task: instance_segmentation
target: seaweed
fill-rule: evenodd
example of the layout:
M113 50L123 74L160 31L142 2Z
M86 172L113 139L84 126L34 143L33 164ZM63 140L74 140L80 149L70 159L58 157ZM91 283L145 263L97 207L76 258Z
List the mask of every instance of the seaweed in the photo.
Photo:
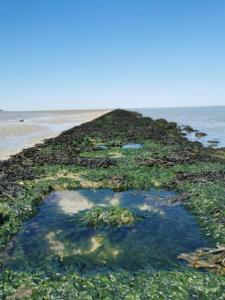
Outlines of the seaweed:
M133 224L138 218L134 213L127 209L126 208L106 206L97 206L93 208L88 210L82 211L77 215L77 217L80 223L83 224L94 227L99 226L107 226L120 227L118 226Z
M224 206L225 185L224 181L225 149L204 148L201 143L188 141L180 127L175 123L143 117L138 113L121 110L115 110L97 119L65 131L57 137L49 139L43 143L22 151L5 161L0 161L0 248L3 254L8 244L19 230L24 222L36 214L39 204L46 195L53 190L88 188L110 188L114 190L125 190L129 189L146 190L155 187L173 189L181 192L182 198L171 201L182 201L185 206L195 217L203 232L222 247L225 245ZM189 269L185 268L183 272L170 271L150 273L141 272L121 272L105 274L96 274L83 277L73 272L64 274L51 274L47 277L38 273L14 272L10 270L4 270L0 275L0 294L2 299L123 299L219 299L224 300L225 278L220 274L215 274L216 268L207 268L205 273L194 271L191 265ZM131 143L144 145L137 151L120 149L122 145ZM186 132L194 132L192 128L186 127ZM215 253L210 253L210 261L212 256L217 257ZM100 149L97 145L105 145L104 149ZM208 261L207 254L203 260Z

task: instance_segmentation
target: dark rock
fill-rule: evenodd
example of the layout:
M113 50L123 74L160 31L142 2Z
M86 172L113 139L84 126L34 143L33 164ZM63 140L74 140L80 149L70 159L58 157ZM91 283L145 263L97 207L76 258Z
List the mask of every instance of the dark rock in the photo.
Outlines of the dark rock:
M207 134L203 132L196 132L195 135L197 138L201 138L207 136Z
M215 140L214 140L213 140L206 141L210 144L214 144L216 145L220 142Z
M190 198L191 194L187 193L184 192L184 193L179 194L175 196L170 199L170 203L175 204L173 203L179 202L183 202L189 199L187 198Z
M220 224L225 225L225 217L220 220L219 221Z
M0 228L5 222L6 221L8 220L8 217L2 213L0 213Z
M196 173L190 174L184 172L180 172L176 174L175 178L169 183L169 186L172 187L177 185L185 181L188 181L194 183L202 183L211 181L212 182L225 180L225 171L212 171L210 172L204 172L197 174Z
M187 132L187 133L191 133L196 131L191 127L192 126L187 125L183 127L183 130Z
M190 164L195 163L199 161L206 161L204 162L210 161L211 157L205 154L198 152L185 150L177 154L172 154L162 157L148 158L143 160L139 160L138 163L139 165L146 166L169 167L174 166L178 164L184 164L182 163Z

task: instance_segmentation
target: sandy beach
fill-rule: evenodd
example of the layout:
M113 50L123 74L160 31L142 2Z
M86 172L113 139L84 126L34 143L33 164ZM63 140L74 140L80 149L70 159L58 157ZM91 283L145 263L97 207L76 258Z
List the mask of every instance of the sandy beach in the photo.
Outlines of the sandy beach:
M70 128L92 120L109 111L105 110L66 110L64 111L43 111L21 112L10 112L0 111L0 160L6 159L22 150L22 149L30 147L41 142L45 139L57 136L59 134L63 131Z

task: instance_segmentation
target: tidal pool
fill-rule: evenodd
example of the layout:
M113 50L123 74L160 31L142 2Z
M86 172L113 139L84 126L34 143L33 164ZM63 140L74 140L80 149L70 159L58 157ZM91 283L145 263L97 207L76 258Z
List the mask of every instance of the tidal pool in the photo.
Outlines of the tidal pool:
M126 144L122 146L122 149L126 149L124 150L129 149L139 149L143 148L143 145L141 144Z
M53 192L43 201L36 216L25 223L7 251L5 266L18 270L34 271L41 270L45 272L66 272L71 271L84 272L103 272L111 270L122 270L135 271L147 269L152 270L162 270L181 269L185 267L184 262L176 259L180 253L193 251L197 248L211 246L211 242L205 237L199 228L193 216L186 210L182 204L171 201L177 194L164 190L153 189L147 192L134 191L116 192L107 189L93 190L84 190ZM111 226L90 227L79 222L77 218L79 211L91 209L95 206L112 206L127 208L142 218L133 224L116 227Z

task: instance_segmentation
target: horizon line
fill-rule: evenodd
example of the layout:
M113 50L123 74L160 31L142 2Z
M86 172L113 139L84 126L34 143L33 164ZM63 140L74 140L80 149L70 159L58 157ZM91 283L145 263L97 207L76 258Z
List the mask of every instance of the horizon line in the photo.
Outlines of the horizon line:
M95 111L104 110L102 111L108 110L112 111L113 110L119 109L126 110L145 109L172 109L176 108L180 109L191 108L199 108L218 107L225 107L225 105L199 105L201 106L198 105L194 106L168 106L150 107L124 107L106 108L74 108L56 109L37 110L8 110L0 109L0 112L43 112L50 111L54 112L61 111Z

